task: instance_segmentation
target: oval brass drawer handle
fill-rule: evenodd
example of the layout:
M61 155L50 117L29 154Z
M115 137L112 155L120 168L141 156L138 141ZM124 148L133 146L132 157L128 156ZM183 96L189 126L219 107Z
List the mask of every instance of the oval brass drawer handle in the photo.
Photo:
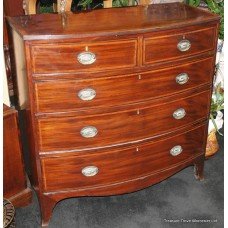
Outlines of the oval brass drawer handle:
M172 156L176 156L182 153L183 150L181 146L180 145L176 145L178 146L174 146L170 151L170 153Z
M94 89L90 88L86 88L84 89L83 89L78 92L78 96L81 100L88 101L94 99L96 95L96 91Z
M89 177L97 175L99 171L98 167L94 166L86 166L88 167L84 167L81 172L82 172L83 175L87 177Z
M80 132L81 136L85 138L91 138L96 136L98 132L97 128L92 126L87 126L83 128L82 128Z
M77 55L77 59L79 62L80 63L84 65L88 65L93 64L96 60L96 55L94 53L87 51L83 51L85 52L82 52Z
M177 45L178 50L182 52L188 51L190 49L191 45L190 41L185 39L183 40L181 40Z
M173 117L176 119L181 119L185 117L186 113L185 109L181 108L177 109L177 110L173 112Z
M176 83L180 84L181 85L182 85L188 82L189 78L188 74L186 73L182 73L176 76Z

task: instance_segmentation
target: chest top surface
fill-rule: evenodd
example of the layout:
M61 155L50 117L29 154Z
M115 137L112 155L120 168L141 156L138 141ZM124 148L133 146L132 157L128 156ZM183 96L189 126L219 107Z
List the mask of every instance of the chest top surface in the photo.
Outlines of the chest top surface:
M180 27L188 25L195 25L204 22L208 22L216 20L219 20L219 16L206 11L200 10L181 3L171 3L167 4L155 4L147 6L140 6L119 8L101 9L87 12L75 13L70 12L63 14L44 14L32 15L8 18L9 24L22 36L24 40L28 40L72 38L78 38L111 35L124 35L129 34L149 32Z

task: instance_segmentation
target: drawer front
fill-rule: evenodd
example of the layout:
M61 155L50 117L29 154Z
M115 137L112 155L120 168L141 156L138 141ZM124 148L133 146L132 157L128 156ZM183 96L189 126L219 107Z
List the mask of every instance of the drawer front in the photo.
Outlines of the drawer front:
M115 106L129 103L138 102L150 99L184 91L207 83L211 83L214 68L212 67L213 63L213 58L201 60L200 61L179 66L175 68L168 68L164 70L153 71L136 75L127 75L115 77L97 79L77 80L59 80L42 82L36 82L35 84L36 108L37 112L63 112L83 108Z
M209 106L210 91L206 91L185 98L167 103L149 107L122 112L99 115L82 116L78 115L70 116L63 116L44 118L38 118L39 134L39 144L41 152L50 151L73 150L90 149L100 147L112 146L116 144L122 144L140 140L160 134L165 133L207 117Z
M215 44L214 40L215 40L216 28L207 28L202 30L187 32L183 31L182 33L176 34L175 33L170 35L158 37L158 36L149 37L144 39L143 49L144 49L143 63L146 65L156 63L170 61L176 59L181 59L186 57L215 49Z
M186 133L153 143L141 145L127 149L106 152L88 153L78 153L70 156L50 157L42 158L41 161L44 185L45 191L55 191L74 188L96 187L94 186L104 185L126 181L151 174L184 162L203 152L203 144L206 128L205 126L201 126Z
M99 42L79 44L72 43L64 44L56 44L54 45L50 44L31 46L31 52L33 68L33 73L58 73L81 72L85 72L104 71L110 69L123 68L127 68L136 66L137 54L137 40L129 40L125 41L121 41Z

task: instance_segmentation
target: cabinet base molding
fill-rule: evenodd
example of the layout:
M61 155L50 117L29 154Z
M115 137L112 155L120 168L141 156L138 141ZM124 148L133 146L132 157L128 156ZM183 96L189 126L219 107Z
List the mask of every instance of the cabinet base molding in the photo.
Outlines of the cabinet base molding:
M20 192L15 195L12 196L7 198L8 197L6 197L14 206L15 207L24 207L28 205L32 202L32 191L28 186L27 188Z
M51 218L53 211L57 203L62 200L69 198L76 197L104 196L108 196L125 194L137 191L151 186L164 180L185 168L188 166L193 166L193 172L196 179L201 181L204 180L203 168L205 159L204 154L200 154L194 158L179 165L164 170L160 172L149 174L149 175L120 183L112 184L104 186L99 186L95 188L90 188L73 190L64 192L52 192L40 193L37 188L37 193L39 200L41 210L42 222L42 227L48 227L49 222Z

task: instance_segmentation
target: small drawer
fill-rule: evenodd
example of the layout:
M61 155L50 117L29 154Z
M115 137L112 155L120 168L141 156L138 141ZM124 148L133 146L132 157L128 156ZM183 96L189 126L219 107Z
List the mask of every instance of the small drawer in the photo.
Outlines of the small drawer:
M77 80L63 80L41 81L37 81L35 84L35 94L36 112L65 112L80 109L96 107L96 108L101 107L115 106L138 102L147 100L185 91L207 83L211 83L214 70L213 66L213 58L210 58L178 66L174 68L169 68L138 74L118 76L106 78Z
M84 72L105 71L111 69L124 68L128 68L136 66L137 58L137 40L129 39L130 40L125 40L102 42L81 43L79 44L75 43L59 44L51 45L53 44L37 45L31 47L31 52L33 68L33 73L63 73Z
M69 155L41 158L41 164L45 191L56 191L61 190L86 188L100 186L104 186L110 184L133 180L137 178L145 176L176 166L183 164L185 162L190 160L203 153L203 142L206 130L206 126L202 126L179 135L154 142L139 145L129 148L114 150L110 150L107 152L101 152L97 151L96 153L73 153L73 155Z
M180 127L184 127L202 119L207 118L209 107L210 91L207 91L196 94L180 99L175 100L165 103L158 104L149 106L140 109L128 110L123 112L108 113L100 115L91 115L81 114L57 115L52 117L38 118L39 138L39 149L43 152L54 151L91 149L99 147L110 147L117 144L120 145L151 137L170 132Z
M143 44L143 64L145 65L175 60L176 59L180 59L205 52L215 50L215 41L216 30L213 26L212 28L206 28L201 30L186 32L184 29L182 33L178 31L178 34L173 33L168 35L163 36L159 36L145 37Z

